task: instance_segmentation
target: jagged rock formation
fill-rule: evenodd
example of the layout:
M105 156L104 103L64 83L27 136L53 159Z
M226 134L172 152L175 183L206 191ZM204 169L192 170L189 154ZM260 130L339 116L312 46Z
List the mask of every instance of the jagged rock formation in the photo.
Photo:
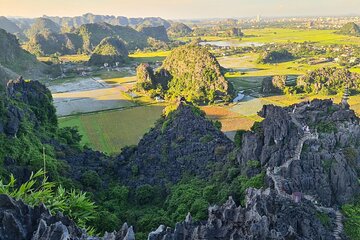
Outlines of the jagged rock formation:
M255 127L253 132L246 133L243 138L241 151L238 157L239 164L243 165L250 160L259 160L263 168L268 168L268 176L275 185L275 188L289 195L300 192L325 206L339 205L351 201L359 192L358 173L360 160L359 151L360 128L358 119L352 110L345 109L340 105L333 104L331 100L315 100L310 103L303 103L285 108L276 107L271 105L264 107L259 115L266 119ZM277 176L274 181L274 172Z
M102 64L107 63L110 65L114 65L117 63L123 63L128 57L128 52L124 43L122 40L116 37L110 37L103 39L93 52L89 60L89 64L92 65L104 65Z
M138 185L146 184L155 185L178 182L185 173L203 177L209 177L210 173L207 166L212 163L221 162L225 161L225 157L233 148L232 142L219 130L212 123L204 118L203 113L199 110L192 106L181 103L178 108L167 117L163 118L157 122L155 127L146 134L139 143L135 151L127 157L123 154L118 159L117 175L130 185Z
M310 201L305 200L300 203L296 203L289 199L283 197L270 189L264 190L247 189L246 207L237 206L231 197L223 206L213 206L209 208L209 216L207 222L193 222L189 214L184 222L177 223L174 230L161 226L155 231L149 234L149 240L154 240L191 239L218 239L223 240L232 239L234 240L257 239L334 239L332 229L336 227L337 215L329 213L331 224L330 228L323 225L317 217L317 210ZM344 235L340 233L341 239L347 239Z
M55 215L51 215L44 205L42 205L32 208L20 201L16 201L6 195L0 194L0 220L1 224L0 229L0 239L5 240L55 240L64 239L99 240L135 240L134 232L132 227L128 227L126 223L123 226L119 232L107 233L102 237L94 237L88 236L85 230L78 228L72 220L60 213Z
M192 29L186 25L182 23L179 23L175 22L171 24L171 25L167 30L168 35L171 37L183 37L188 35L192 33Z
M170 41L169 40L166 30L164 26L151 27L147 26L140 26L138 29L138 31L149 37L153 38L160 41L166 42Z
M354 22L350 22L346 24L336 33L344 35L355 36L359 37L360 35L360 27L356 24Z

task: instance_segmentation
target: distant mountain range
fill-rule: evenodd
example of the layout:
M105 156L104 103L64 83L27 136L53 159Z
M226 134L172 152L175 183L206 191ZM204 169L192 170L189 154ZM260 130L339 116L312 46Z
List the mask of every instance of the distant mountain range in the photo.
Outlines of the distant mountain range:
M170 22L164 19L158 17L136 18L129 18L121 16L96 15L89 13L81 16L71 17L58 17L44 16L39 19L49 19L61 27L66 28L77 28L84 24L95 23L100 23L104 22L113 25L126 26L130 26L134 28L141 26L149 26L154 27L163 26L167 29L171 26ZM8 19L4 17L0 17L0 27L12 33L15 33L21 31L25 31L31 28L31 26L40 18L14 18Z
M106 37L119 37L124 41L128 50L144 49L160 43L165 46L164 43L169 41L167 30L170 30L173 24L178 24L158 17L138 18L128 18L120 16L116 16L96 15L88 13L77 17L51 17L47 16L32 19L28 18L12 18L0 17L0 28L12 34L16 35L19 40L26 50L39 56L57 53L64 54L89 53ZM171 33L180 31L183 36L183 30L175 28L171 30ZM191 32L190 30L184 32Z

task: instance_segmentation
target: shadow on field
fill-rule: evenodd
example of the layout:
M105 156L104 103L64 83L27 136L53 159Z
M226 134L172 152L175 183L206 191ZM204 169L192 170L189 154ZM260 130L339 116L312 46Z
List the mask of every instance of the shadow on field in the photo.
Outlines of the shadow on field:
M105 100L87 97L73 97L69 98L54 98L54 104L57 111L57 116L64 116L73 115L81 113L97 112L102 111L114 109L122 109L137 106L134 102L122 99L113 99Z

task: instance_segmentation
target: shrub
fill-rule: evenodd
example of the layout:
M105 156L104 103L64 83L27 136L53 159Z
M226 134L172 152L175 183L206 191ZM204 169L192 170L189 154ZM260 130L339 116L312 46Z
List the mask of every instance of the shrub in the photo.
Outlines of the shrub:
M17 200L21 200L25 203L31 206L36 206L43 202L52 214L54 214L59 211L68 216L77 223L79 227L85 228L90 221L95 218L95 205L84 193L73 190L68 191L60 186L56 188L54 183L47 181L44 170L39 170L39 171L31 175L28 181L17 187L16 180L12 174L10 177L10 181L6 184L0 179L0 193L8 195Z
M96 190L100 188L101 186L101 179L97 172L96 172L92 170L88 170L82 174L81 179L81 183L82 183L84 187L89 188Z
M243 137L246 132L245 130L238 130L235 135L234 140L235 144L237 147L241 147L242 145L242 141Z
M135 192L135 196L136 202L140 204L141 205L143 205L151 203L154 196L154 188L151 186L147 184L142 186L141 186L137 188Z
M259 161L255 160L250 160L248 161L247 161L246 165L248 166L246 167L253 168L257 168L261 167L261 163Z

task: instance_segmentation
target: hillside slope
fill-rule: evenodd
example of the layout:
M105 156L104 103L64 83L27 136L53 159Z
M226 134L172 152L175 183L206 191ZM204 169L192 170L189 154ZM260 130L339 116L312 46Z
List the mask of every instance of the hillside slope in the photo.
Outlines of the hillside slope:
M188 174L207 178L211 174L208 166L212 163L225 163L225 156L234 148L233 144L220 130L216 128L212 122L205 119L204 113L200 110L193 106L180 103L177 109L158 121L153 129L148 132L140 141L134 153L127 157L124 155L119 157L118 175L130 185L141 185L145 184L158 185L163 185L167 183L178 183L184 174ZM136 178L136 181L132 181L131 178Z
M35 56L26 51L21 48L17 39L14 35L8 33L4 30L0 29L0 65L7 68L13 72L23 76L27 78L34 78L43 77L47 74L52 75L50 67L38 61Z
M21 29L13 22L5 17L1 16L0 17L0 28L6 30L7 32L13 34L22 32L21 31Z
M105 64L103 63L107 63L111 65L115 65L118 61L118 63L122 63L127 60L128 56L128 52L126 48L125 43L120 39L116 37L110 37L103 39L95 49L92 54L89 60L89 64L92 65L97 65L99 66Z
M336 33L344 35L355 36L359 37L360 35L360 27L356 24L354 22L350 22L346 24Z

